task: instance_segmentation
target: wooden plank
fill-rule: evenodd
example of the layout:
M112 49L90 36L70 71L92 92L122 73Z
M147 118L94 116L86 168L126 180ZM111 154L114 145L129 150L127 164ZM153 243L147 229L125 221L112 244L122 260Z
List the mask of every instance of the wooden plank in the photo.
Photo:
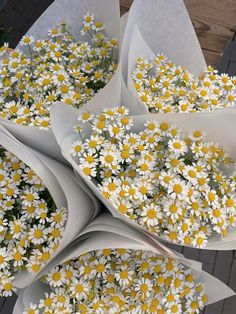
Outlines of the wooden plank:
M226 300L224 305L223 312L225 314L232 314L233 309L236 309L236 297L232 297ZM232 288L235 292L236 290L236 259L234 259L232 265L231 269L231 273L229 283L228 283L230 288Z
M127 8L123 7L120 7L120 9L121 17L123 15L128 11Z
M199 259L199 263L200 261L203 265L203 270L211 274L213 272L215 260L216 258L216 251L210 250L201 250L200 252Z
M230 272L232 264L233 256L233 251L218 251L217 253L214 270L213 274L219 279L224 282L227 283L228 283L230 276Z
M120 0L120 6L127 10L128 11L133 2L133 0Z
M194 22L198 21L196 22L198 23L194 23L194 27L196 32L198 36L199 41L202 48L203 49L211 50L215 52L222 53L224 50L227 44L231 39L233 35L233 33L223 26L209 21L208 24L204 23L198 18L196 18L192 17Z
M204 49L203 48L203 53L206 60L207 65L216 66L222 56L223 55L217 52L212 51Z
M197 260L199 259L200 251L200 250L188 247L184 247L183 252L184 257L198 261Z
M232 41L227 47L222 58L220 60L217 65L217 70L218 68L219 73L227 73L228 71L229 66L232 52L233 45Z
M214 0L184 0L192 20L202 48L208 64L216 65L221 55L228 43L232 38L236 29L236 0L226 0L222 1Z
M225 25L225 27L235 33L236 29L236 4L235 0L221 0L223 1L215 0L184 0L185 4L189 11L191 16L201 16L203 21L206 17L210 17L212 21L214 21L220 25Z
M216 0L184 0L186 6L189 12L190 16L198 20L202 21L203 24L205 19L209 20L210 18L212 22L219 25L225 25L225 29L232 32L236 31L236 4L235 0L224 0L220 1ZM120 5L128 10L132 4L134 0L120 0ZM196 17L202 17L200 19Z
M196 32L198 36L201 47L204 49L210 50L221 53L224 50L227 43L232 37L233 36L233 32L229 29L225 27L225 25L218 24L217 21L213 20L207 16L204 18L201 16L191 15L191 18ZM188 9L191 10L191 7Z
M233 42L232 40L231 46L232 44L232 49L231 54L230 61L235 62L236 62L236 40L235 38Z
M222 301L218 302L217 302L213 304L207 306L204 311L204 314L224 314L223 311L224 302ZM229 314L233 314L232 312Z
M219 279L223 282L227 284L229 280L233 257L233 251L218 251L216 254L216 258L213 273L214 276ZM222 314L223 312L224 305L224 301L220 301L220 302L215 303L207 307L205 311L205 314Z
M1 310L0 314L12 314L16 300L17 300L17 296L15 295L14 295L10 298L6 298L5 302Z
M229 63L228 74L232 76L236 75L236 62L231 62Z
M5 298L1 297L0 300L0 314L4 306L4 304L6 300Z
M199 259L199 263L200 261L203 265L203 270L204 270L210 274L212 274L213 270L214 270L214 266L216 257L216 251L206 250L201 250L200 252ZM207 306L204 311L205 314L209 314L213 313L211 307L209 306Z
M2 13L5 15L7 15L14 7L17 2L17 0L7 0L6 3L2 9L1 12Z
M164 245L173 250L177 252L182 254L183 252L183 247L182 246L168 243L163 243Z

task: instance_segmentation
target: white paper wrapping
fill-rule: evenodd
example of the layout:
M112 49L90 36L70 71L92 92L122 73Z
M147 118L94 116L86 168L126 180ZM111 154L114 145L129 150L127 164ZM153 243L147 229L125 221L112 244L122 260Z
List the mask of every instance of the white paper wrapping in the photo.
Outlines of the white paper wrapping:
M138 250L150 251L161 257L168 256L164 253L161 253L155 244L151 243L149 238L137 232L120 221L107 214L103 214L95 219L83 232L80 237L69 246L50 263L43 273L44 274L50 269L71 259L76 258L85 253L106 248L124 248ZM197 279L206 285L206 289L209 299L208 304L210 304L231 296L235 295L233 291L217 279L203 271L202 271L200 263L182 258L178 253L176 254L173 253L172 258L176 259L193 269L193 272ZM22 306L27 307L30 303L38 301L42 295L43 290L48 291L46 286L38 281L22 292L16 305L13 314L19 314L19 310ZM108 227L112 227L112 230Z
M39 18L25 35L30 35L37 39L45 38L49 29L56 25L60 25L62 21L66 22L72 34L83 41L87 38L79 34L82 27L83 17L87 12L96 14L96 18L101 20L105 25L106 29L105 31L109 38L120 38L120 15L119 0L55 0L43 14ZM0 124L4 125L16 138L28 145L62 162L65 162L61 155L59 147L50 129L48 130L44 130L33 126L31 127L19 125L12 121L0 118ZM24 47L20 47L22 51Z
M154 53L164 53L176 64L187 68L194 74L200 74L206 67L205 60L191 21L185 6L183 0L147 0L143 6L143 0L134 0L130 10L125 33L121 56L122 60L122 70L125 81L127 80L127 72L129 61L129 51L134 27L136 24L147 44Z
M141 0L134 0L133 5L130 11L123 42L121 56L122 72L126 88L125 93L133 97L131 108L131 114L144 114L149 113L148 107L140 101L140 98L134 86L132 75L137 66L137 58L141 57L147 60L151 60L159 53L163 53L173 62L178 66L184 67L193 74L197 76L207 69L203 54L187 11L182 0L172 0L168 1L162 0L149 0L143 8ZM148 18L154 16L155 14L156 18ZM171 113L174 115L178 115L178 113ZM215 111L210 114L214 115Z
M35 281L37 282L32 283L29 288L23 289L20 293L17 300L13 310L12 314L22 314L24 311L31 303L36 304L40 301L40 299L44 297L45 293L50 291L49 287L40 281Z
M86 13L95 14L97 20L100 20L104 23L108 37L115 37L119 39L120 31L120 15L119 0L55 0L44 12L29 30L27 31L26 36L33 36L34 38L41 39L45 38L47 36L48 30L55 26L59 26L61 22L65 21L70 31L74 37L79 39L84 40L85 36L81 36L80 31L83 26L83 18Z
M128 66L127 87L127 91L132 95L135 100L134 108L132 109L131 114L144 114L149 113L148 107L140 101L140 97L136 91L132 77L132 75L136 68L137 64L137 60L140 56L141 57L148 60L152 60L155 58L155 54L153 52L144 40L139 30L137 25L134 25L130 45L128 57Z
M61 155L61 151L50 128L49 130L40 129L37 127L31 126L27 126L19 125L12 121L0 117L0 124L2 125L10 132L19 140L25 143L33 148L37 149L47 155L52 157L61 162L65 162Z
M148 107L139 100L139 96L134 87L132 75L137 66L137 58L141 57L147 60L151 60L159 53L163 53L178 66L186 67L192 74L197 75L202 74L207 68L205 60L194 29L187 11L184 4L183 0L172 0L168 1L162 0L147 0L144 7L142 0L134 0L133 4L130 10L121 51L122 76L127 90L125 93L134 96L131 114L143 114L148 113Z
M93 195L91 198L91 191L89 195L84 191L88 191L87 187L81 182L77 180L72 170L66 166L24 145L14 138L7 130L0 126L0 145L15 155L36 172L48 189L57 207L66 207L68 210L68 216L65 229L57 251L54 256L56 255L76 237L86 224L96 216L99 210L99 203ZM15 284L16 288L22 288L31 283L38 275L25 272L20 272L16 275Z
M46 274L49 270L57 265L79 256L90 251L106 248L130 248L130 245L134 245L134 247L138 249L150 248L151 250L155 250L155 253L160 256L164 256L181 260L185 264L191 267L197 271L200 271L201 265L199 262L191 261L185 259L178 253L168 248L159 242L132 228L120 220L106 213L97 217L89 224L85 227L77 238L59 254L45 267L41 274Z
M134 126L129 132L135 132L143 130L145 121L152 119L155 119L159 121L165 121L176 125L184 132L189 133L195 130L200 130L206 133L208 139L218 143L231 155L229 156L236 161L236 122L236 111L232 108L225 109L220 109L212 113L181 113L174 115L172 113L166 114L150 114L137 116L133 116L134 122ZM77 118L73 108L69 108L60 104L54 106L51 113L52 125L53 130L56 137L61 146L63 156L65 157L79 175L83 178L85 182L94 193L104 204L110 211L114 217L116 217L122 220L136 228L153 236L143 228L123 215L119 213L115 207L106 199L103 196L94 183L86 176L82 172L80 168L71 155L70 150L72 143L78 139L78 135L74 132L73 127L78 124ZM236 249L236 228L232 228L227 236L221 239L220 237L211 237L205 249L216 250L232 250ZM65 116L66 118L63 129L60 127ZM160 241L160 237L155 236L156 239ZM86 134L85 137L90 135Z

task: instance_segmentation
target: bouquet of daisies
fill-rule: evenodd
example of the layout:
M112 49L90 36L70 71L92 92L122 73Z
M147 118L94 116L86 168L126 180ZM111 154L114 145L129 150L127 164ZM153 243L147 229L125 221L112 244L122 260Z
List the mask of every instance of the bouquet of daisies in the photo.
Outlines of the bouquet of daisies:
M99 217L84 230L83 235L75 241L50 264L50 270L44 272L42 279L21 292L13 313L43 313L47 312L64 313L145 313L149 312L168 313L198 313L207 304L215 302L225 297L232 295L232 291L217 280L206 273L194 262L163 249L148 237L130 228L120 221L106 214Z
M31 283L45 266L66 246L72 241L89 221L96 215L99 208L96 200L82 183L77 181L71 169L40 153L24 145L17 140L1 126L0 131L0 206L1 210L0 217L0 295L5 297L11 296L16 287L21 288Z
M217 109L231 107L235 105L235 90L236 82L235 77L230 78L227 74L220 75L211 66L207 67L193 27L187 11L182 0L176 1L152 0L144 8L141 0L135 0L129 14L127 25L125 32L121 59L124 84L127 88L127 93L131 95L136 99L131 108L132 114L160 113L201 112L214 111ZM175 25L173 28L173 15L175 18ZM212 112L212 117L214 118L214 112Z
M22 39L17 48L9 52L6 44L0 51L0 81L0 122L19 139L40 150L45 149L43 152L60 159L60 152L50 128L50 106L57 101L61 101L67 105L79 108L86 104L92 97L108 83L117 69L118 55L118 43L120 32L119 1L115 0L90 1L62 0L57 0L48 8ZM41 142L48 142L46 146L42 147Z
M175 66L165 55L159 55L150 61L146 61L143 57L137 60L137 67L132 75L134 86L138 94L141 103L145 105L150 113L166 113L171 112L175 113L184 112L193 112L214 111L215 109L231 107L235 105L236 80L235 77L230 77L226 74L219 75L211 66L199 77L193 75L186 69L179 66Z
M90 188L107 207L115 217L122 219L150 235L176 244L209 249L234 249L236 244L235 221L236 215L235 208L235 140L233 135L235 131L235 113L229 108L225 111L218 110L215 115L215 119L211 120L211 113L189 113L130 116L127 107L107 107L109 98L104 100L105 109L99 114L81 110L79 116L73 108L64 107L59 104L52 109L52 126L56 137L62 148L62 153L79 175L83 178ZM60 126L66 115L67 121L62 130ZM110 96L110 85L103 90ZM224 130L219 129L219 124L224 125ZM93 101L96 102L96 96Z
M230 106L234 104L234 79L218 75L211 67L207 70L188 16L181 1L150 0L141 12L142 0L136 0L129 14L120 21L118 0L56 0L45 12L21 40L22 48L9 52L6 45L1 49L0 74L2 81L0 88L0 201L2 210L0 220L0 294L9 296L15 288L23 288L15 308L15 314L66 313L179 313L199 313L203 306L233 295L232 291L216 279L202 271L199 263L188 260L166 247L160 240L182 245L211 249L236 249L235 221L236 217L235 132L235 114ZM171 54L174 46L168 44L159 27L157 32L152 23L161 11L163 21L167 22L176 10L180 11L176 19L176 27L181 33L176 50ZM97 196L112 213L97 217L100 207ZM168 41L177 34L174 29L166 26ZM69 162L75 172L51 158ZM117 66L119 58L118 42L121 48L121 66ZM157 43L162 50L160 55L154 55L152 50L158 53ZM221 108L212 113L196 111L213 111L214 108ZM225 128L219 131L219 123Z

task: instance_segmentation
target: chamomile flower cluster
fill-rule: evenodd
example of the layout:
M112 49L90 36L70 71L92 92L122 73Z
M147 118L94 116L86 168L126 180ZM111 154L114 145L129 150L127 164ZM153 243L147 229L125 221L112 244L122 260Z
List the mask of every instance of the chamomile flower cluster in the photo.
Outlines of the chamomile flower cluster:
M197 247L205 247L211 236L224 237L230 229L235 228L236 212L236 184L235 165L229 158L224 150L216 143L205 140L201 131L195 131L187 136L183 135L178 128L165 122L147 121L140 132L132 132L133 121L128 115L127 109L123 107L111 108L98 115L93 115L87 112L82 113L79 117L80 124L75 129L79 134L78 138L71 147L71 153L78 164L82 175L88 176L98 188L107 201L121 213L150 232L172 242Z
M51 105L57 101L61 101L68 105L78 108L91 99L93 95L106 85L111 78L116 68L115 57L115 51L117 46L117 42L116 38L108 39L103 35L104 24L100 21L96 21L94 15L88 14L84 17L82 33L89 41L81 41L74 38L68 31L65 22L59 27L52 28L48 32L48 38L41 40L36 40L30 36L26 36L22 38L21 43L28 51L28 55L19 50L17 50L7 53L8 45L3 46L0 51L2 58L0 62L0 117L12 120L18 124L43 128L48 128L50 124L49 114Z
M218 108L230 107L236 105L236 77L230 77L226 74L219 75L211 66L199 77L193 75L187 70L179 66L175 66L165 55L157 55L157 57L149 62L140 57L137 61L137 67L132 76L135 88L139 96L141 102L147 106L150 112L154 113L183 112L212 111Z
M149 252L121 249L105 249L103 250L90 252L83 255L78 258L58 266L53 269L44 277L44 281L50 286L52 292L46 294L44 299L41 299L38 305L32 303L29 308L24 311L23 314L55 313L66 314L74 313L87 314L128 313L139 314L153 313L162 314L183 313L190 314L199 313L207 301L207 297L203 283L196 282L191 270L171 259L163 258L159 258L153 253Z
M57 209L55 204L49 192L35 172L16 157L0 146L0 296L11 296L14 290L13 283L15 276L18 271L26 271L30 273L36 273L46 264L57 248L63 231L67 215L67 211L63 208Z

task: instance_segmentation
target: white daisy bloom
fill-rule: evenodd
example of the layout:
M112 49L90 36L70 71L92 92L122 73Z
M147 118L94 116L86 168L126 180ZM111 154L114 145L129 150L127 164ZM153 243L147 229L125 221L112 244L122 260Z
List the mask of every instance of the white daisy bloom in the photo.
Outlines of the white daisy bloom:
M89 285L85 281L79 280L74 280L71 285L70 290L72 295L75 299L79 301L84 299L87 295L89 292Z
M187 195L187 190L186 183L183 181L179 179L175 179L171 181L168 187L168 193L170 193L171 197L175 199L184 200Z
M31 36L23 36L20 42L21 45L30 45L34 42L34 38Z
M36 245L44 243L47 238L47 230L44 225L38 224L39 225L34 225L29 231L29 238L33 244L37 244Z
M25 314L38 314L40 313L37 305L36 304L32 304L32 302L27 309L22 313Z
M182 140L177 138L173 138L175 139L169 141L168 144L169 150L170 148L171 153L178 155L181 155L187 152L187 147L186 143Z
M153 203L149 203L151 204L147 205L142 209L141 214L142 220L149 226L153 226L157 225L160 219L162 219L163 214L160 208L160 207L154 205L156 204Z
M47 280L52 287L60 287L65 281L65 272L64 270L59 268L60 267L56 267L56 268L49 271L46 278L47 278Z

